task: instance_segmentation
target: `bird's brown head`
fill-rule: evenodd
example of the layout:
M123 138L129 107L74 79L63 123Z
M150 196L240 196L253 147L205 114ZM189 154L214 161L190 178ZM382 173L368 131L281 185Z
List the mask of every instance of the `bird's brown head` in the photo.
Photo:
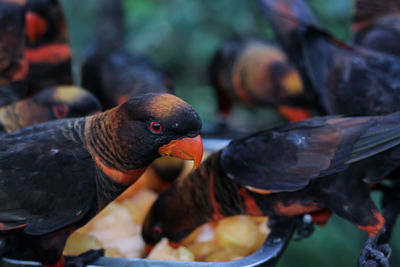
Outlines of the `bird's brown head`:
M298 97L303 95L303 89L300 77L294 66L290 64L285 54L278 48L274 44L260 40L253 40L245 43L245 47L236 61L232 71L232 81L238 98L247 104L260 105L270 104L274 105L289 101L291 98Z
M60 3L56 0L28 0L27 5L25 17L25 32L28 46L34 46L38 45L59 39L66 39L67 33L66 28L66 24L63 12L62 11Z
M200 136L200 132L202 124L200 117L196 112L189 104L177 97L170 94L155 94L151 93L138 97L132 98L118 108L118 112L121 126L118 130L118 134L122 142L129 146L133 145L135 149L142 145L145 150L152 148L155 156L173 156L187 160L194 160L194 168L198 167L202 157L202 141ZM141 138L131 139L133 133L138 134ZM132 145L132 140L137 141Z
M195 169L202 159L203 149L200 133L202 124L199 116L191 106L179 98L169 94L158 94L150 93L129 99L121 105L95 116L90 120L87 134L89 150L103 170L111 175L113 180L123 184L130 184L135 181L134 175L127 175L132 171L146 168L152 161L161 156L172 156L187 160L193 160ZM117 177L115 171L125 174Z
M39 92L32 97L33 101L45 112L49 115L47 120L85 116L101 112L101 105L98 99L91 93L81 88L74 86L60 86L58 87L44 90Z

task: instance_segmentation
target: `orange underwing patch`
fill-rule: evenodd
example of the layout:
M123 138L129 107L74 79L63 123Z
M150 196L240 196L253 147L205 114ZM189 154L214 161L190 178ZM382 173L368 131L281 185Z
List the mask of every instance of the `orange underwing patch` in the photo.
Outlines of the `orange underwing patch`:
M286 120L290 122L294 122L301 121L307 119L311 117L311 112L307 110L302 108L288 106L282 105L278 107L278 111Z
M126 186L133 184L138 178L142 175L146 168L144 168L133 170L129 170L125 172L120 171L109 167L102 163L100 158L97 156L94 157L96 163L101 169L110 179L119 184Z
M48 24L46 20L38 14L34 12L28 11L25 15L25 33L30 43L34 43L37 39L38 37L43 36L46 32L48 28Z
M373 211L373 215L376 220L376 224L366 225L367 226L358 225L357 227L365 231L369 236L373 236L377 235L384 225L385 224L385 220L381 214L380 215L379 211Z
M50 45L41 46L37 48L29 48L25 49L25 55L29 62L38 64L40 63L57 64L69 60L71 57L71 52L70 47L66 44L48 44Z
M220 204L216 201L215 196L214 180L215 180L214 174L211 173L210 176L209 191L211 203L214 211L213 215L213 219L215 220L219 220L225 217L225 216L221 214L220 209Z
M244 202L246 211L246 214L256 216L262 216L263 214L261 210L258 206L255 201L246 191L246 189L242 188L241 188L237 191L239 195L243 197Z
M330 210L326 209L324 210L323 210L311 213L312 221L318 225L321 226L325 225L328 221L332 214L332 213Z
M278 215L287 216L294 216L308 213L316 211L320 209L322 209L315 204L315 203L310 202L310 204L309 205L305 205L300 203L292 203L288 205L283 204L283 202L278 200L275 210Z

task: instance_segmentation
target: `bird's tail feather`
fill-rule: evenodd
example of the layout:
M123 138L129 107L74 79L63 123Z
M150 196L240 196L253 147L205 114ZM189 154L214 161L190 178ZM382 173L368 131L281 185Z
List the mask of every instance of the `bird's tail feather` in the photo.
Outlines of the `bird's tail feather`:
M350 164L375 155L379 153L392 148L400 144L400 112L398 112L387 115L378 118L378 123L368 129L366 133L362 135L353 147L352 151L349 158L346 163Z

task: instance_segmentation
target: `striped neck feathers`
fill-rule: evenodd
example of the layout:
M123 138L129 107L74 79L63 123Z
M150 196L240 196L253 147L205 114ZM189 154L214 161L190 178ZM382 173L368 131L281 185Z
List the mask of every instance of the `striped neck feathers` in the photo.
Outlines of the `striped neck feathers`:
M95 115L88 118L85 128L85 135L86 147L97 165L108 178L119 184L126 186L133 184L141 175L145 171L146 167L137 167L134 163L130 161L130 156L126 150L121 145L118 136L116 135L118 123L117 112L118 107L116 107L100 114Z

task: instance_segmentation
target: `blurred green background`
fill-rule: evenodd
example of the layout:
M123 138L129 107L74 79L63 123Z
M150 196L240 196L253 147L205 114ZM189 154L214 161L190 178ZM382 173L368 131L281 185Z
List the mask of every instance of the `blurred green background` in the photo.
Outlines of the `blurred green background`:
M217 0L213 1L187 0L124 0L123 4L124 12L125 44L127 48L145 55L172 74L176 89L176 94L193 105L198 111L204 122L208 124L215 121L216 102L213 89L209 85L207 70L210 59L217 48L223 41L236 36L247 36L273 39L272 33L259 11L255 0ZM334 215L325 227L317 229L310 238L297 242L292 241L277 266L355 266L361 249L367 237L361 230ZM95 30L99 25L96 19L99 0L62 0L68 21L71 45L73 50L74 73L78 83L80 66L89 46L96 41ZM308 3L323 26L330 30L337 37L346 41L351 37L349 31L352 1L346 0L307 0ZM252 109L241 107L241 112L234 112L235 117L244 116L239 127L258 126L265 128L282 122L272 109ZM393 241L399 240L400 232L397 230L392 238L392 247L394 252L391 260L392 266L400 266L400 245Z

